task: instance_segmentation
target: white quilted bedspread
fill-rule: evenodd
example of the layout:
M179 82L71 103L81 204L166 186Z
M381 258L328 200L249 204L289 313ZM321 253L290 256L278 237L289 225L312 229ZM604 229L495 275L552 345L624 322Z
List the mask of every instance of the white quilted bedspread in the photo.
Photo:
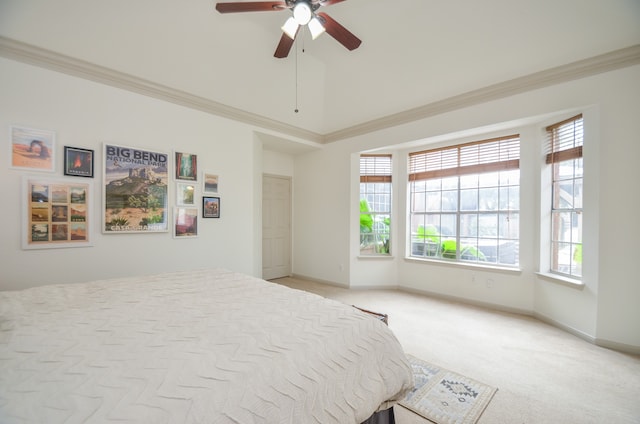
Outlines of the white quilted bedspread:
M377 410L391 406L413 386L411 368L395 336L383 323L349 306L314 295L225 270L202 270L150 276L99 281L83 284L53 285L13 292L0 292L0 423L14 423L289 423L296 424L361 423Z

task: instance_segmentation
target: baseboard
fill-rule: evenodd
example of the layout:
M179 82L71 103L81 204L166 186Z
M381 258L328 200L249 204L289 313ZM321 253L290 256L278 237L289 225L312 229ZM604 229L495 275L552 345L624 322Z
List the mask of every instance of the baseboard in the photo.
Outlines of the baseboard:
M505 306L487 302L478 301L470 299L423 290L399 286L397 289L409 293L423 295L438 299L468 305L480 307L491 310L529 316L533 316L533 312L529 310Z
M624 353L635 355L640 355L640 346L630 345L622 343L612 341L604 339L596 338L594 343L598 346L610 349Z
M596 339L592 336L584 332L570 326L562 323L543 314L534 311L533 316L543 322L565 331L592 344L596 345Z
M290 277L293 278L300 279L323 284L349 289L350 288L348 284L343 283L339 283L327 280L325 280L294 273Z
M640 355L640 346L630 345L595 337L553 319L540 313L534 313L533 316L541 321L565 331L594 345L624 353L635 355Z

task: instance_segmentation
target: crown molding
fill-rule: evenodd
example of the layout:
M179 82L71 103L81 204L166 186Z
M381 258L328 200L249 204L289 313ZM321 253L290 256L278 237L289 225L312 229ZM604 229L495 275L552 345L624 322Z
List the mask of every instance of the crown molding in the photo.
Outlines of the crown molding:
M88 62L5 37L0 36L0 56L133 92L258 127L278 132L299 139L320 143L330 143L405 124L455 110L491 101L537 89L626 67L640 64L640 44L632 46L485 87L363 123L323 135L222 104L214 101Z
M322 135L222 104L217 102L124 73L12 39L0 35L0 56L55 71L115 87L211 114L281 133L308 141L320 143L324 141Z
M640 64L640 44L636 45L575 62L492 85L421 106L330 133L324 136L325 143L333 142L412 122L455 110L499 99L533 90L630 66Z

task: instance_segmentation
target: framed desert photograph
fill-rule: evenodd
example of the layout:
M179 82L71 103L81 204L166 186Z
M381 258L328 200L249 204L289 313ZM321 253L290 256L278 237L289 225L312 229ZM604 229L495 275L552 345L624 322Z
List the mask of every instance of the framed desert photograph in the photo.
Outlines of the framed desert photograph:
M88 177L93 178L94 170L94 150L66 146L64 148L64 174L69 176Z
M24 168L32 170L51 172L55 171L55 132L51 131L15 126L11 126L11 145L12 149L11 158L11 165L15 168Z
M176 207L174 213L174 237L179 238L197 237L198 233L198 208L180 207Z
M109 144L104 143L103 188L103 233L108 234L131 233L152 233L169 231L168 210L168 165L169 157L167 153Z
M176 184L176 201L177 205L195 205L195 185L190 183L180 183L180 182Z
M197 155L188 153L180 152L175 152L175 176L176 180L197 181Z
M220 197L212 197L204 196L203 199L202 212L203 210L203 218L220 218Z
M218 192L219 179L218 175L209 173L203 172L203 193L212 194L217 194Z
M80 183L68 180L25 177L23 181L24 209L22 249L37 249L71 247L83 247L92 245L91 235L92 215L91 211L92 195L92 183Z

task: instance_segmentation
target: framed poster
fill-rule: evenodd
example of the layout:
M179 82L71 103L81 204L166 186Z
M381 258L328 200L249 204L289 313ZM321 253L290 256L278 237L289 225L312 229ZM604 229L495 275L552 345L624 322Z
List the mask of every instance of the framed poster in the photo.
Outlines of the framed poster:
M103 188L103 233L107 234L130 233L152 233L169 231L168 210L168 163L169 155L166 153L108 144L104 143Z
M23 182L24 206L23 238L22 245L23 249L36 249L70 247L86 247L92 244L90 232L92 215L90 206L92 202L91 183L79 183L74 181L50 179L33 177L24 177Z
M220 197L211 197L203 196L203 218L220 218Z
M195 205L195 188L194 184L186 183L176 183L176 201L177 205Z
M180 180L197 181L197 155L188 153L179 152L175 152L175 179Z
M198 208L182 207L176 207L174 214L174 238L180 238L197 237L198 233Z
M89 177L93 178L94 166L94 151L92 150L66 146L64 148L64 174L70 176Z
M218 186L219 180L218 175L213 174L205 172L203 172L203 193L216 194L218 193Z
M14 126L11 127L12 163L12 167L19 168L27 168L31 170L44 171L51 172L55 171L55 133L51 131Z

